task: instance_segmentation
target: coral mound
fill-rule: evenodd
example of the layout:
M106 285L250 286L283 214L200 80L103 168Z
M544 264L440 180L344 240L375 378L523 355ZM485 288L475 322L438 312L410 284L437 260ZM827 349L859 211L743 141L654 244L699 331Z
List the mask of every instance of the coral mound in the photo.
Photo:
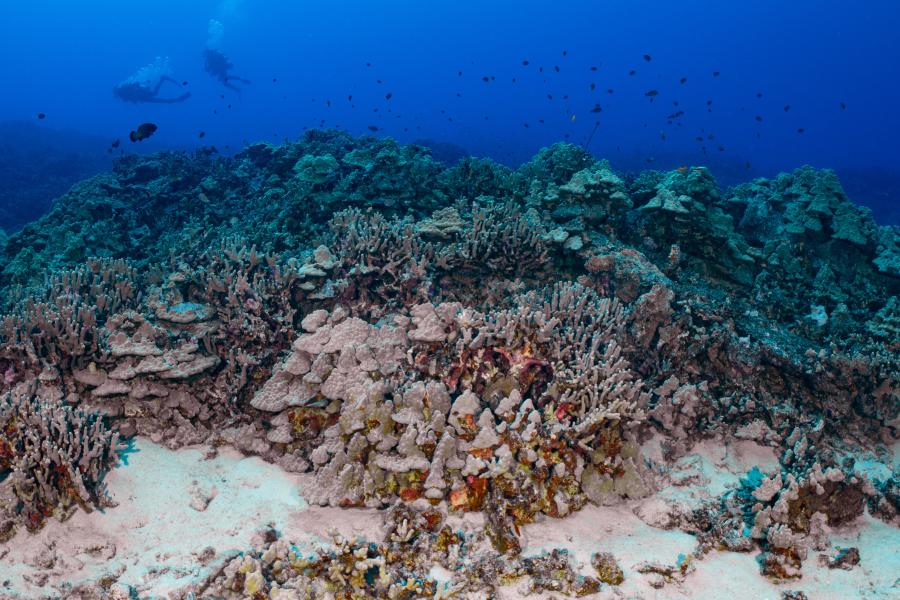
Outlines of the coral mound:
M121 158L113 171L77 185L42 219L7 239L0 250L0 538L29 534L51 517L104 505L103 475L115 462L118 439L141 436L170 448L228 445L310 478L301 493L312 505L380 510L386 523L384 539L352 540L339 535L312 554L299 551L271 525L271 538L190 586L208 597L340 598L487 597L522 579L517 593L589 595L643 576L650 589L688 583L714 551L759 552L760 573L774 581L801 579L810 549L823 553L822 564L842 571L867 562L866 549L832 545L832 534L869 514L896 526L899 508L895 452L900 422L900 231L875 225L868 211L851 204L832 173L808 168L724 190L702 166L624 178L574 145L555 144L516 170L468 157L447 168L420 147L315 130L294 144L252 144L230 159L208 151ZM574 517L587 506L631 506L654 526L696 537L696 550L671 564L649 560L620 566L614 553L598 546L580 560L563 547L529 555L523 527ZM753 444L777 457L778 467L748 470L729 487L686 501L670 489L695 489L700 479L678 480L683 461L703 439ZM481 519L463 532L446 524Z

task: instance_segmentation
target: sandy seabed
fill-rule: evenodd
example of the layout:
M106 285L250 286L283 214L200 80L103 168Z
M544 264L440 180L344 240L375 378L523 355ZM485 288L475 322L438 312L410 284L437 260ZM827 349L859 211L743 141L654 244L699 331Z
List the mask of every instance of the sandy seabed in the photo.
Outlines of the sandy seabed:
M140 598L184 597L241 551L262 544L261 523L272 527L302 550L327 547L333 529L347 538L380 539L380 518L376 510L327 508L307 505L302 490L313 482L309 475L290 474L255 457L246 457L226 446L213 453L206 446L171 450L143 438L136 438L122 463L107 476L108 492L118 506L91 513L78 511L64 523L52 519L37 535L22 531L0 548L0 596L7 598L65 597L65 586L96 582L110 575L117 580L115 589L129 589ZM695 563L696 569L683 580L655 590L648 577L634 570L642 560L673 564L693 550L697 540L687 533L663 529L666 507L672 503L691 505L718 495L754 465L765 471L779 464L772 450L748 441L721 446L707 440L672 466L672 483L648 499L613 507L590 506L562 520L543 517L522 529L523 553L529 555L564 547L588 575L591 555L599 550L614 553L626 575L621 586L607 587L590 598L779 599L785 589L804 591L810 599L900 598L900 531L866 514L849 526L831 531L832 546L857 546L863 561L852 570L828 569L812 557L804 564L803 579L778 585L760 575L755 553L713 552ZM481 514L450 518L460 526L481 527ZM524 598L523 587L513 585L502 589L504 599ZM437 567L434 578L453 576ZM651 457L656 450L652 441L644 449ZM529 598L553 598L553 594L531 594Z

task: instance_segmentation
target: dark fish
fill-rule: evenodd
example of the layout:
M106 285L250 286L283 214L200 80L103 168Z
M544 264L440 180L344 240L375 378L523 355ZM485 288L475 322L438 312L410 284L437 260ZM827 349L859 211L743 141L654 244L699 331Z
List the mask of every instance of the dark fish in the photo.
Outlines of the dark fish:
M201 138L205 137L205 131L200 131L198 134L198 138L199 138L203 139Z
M372 65L372 63L371 62L367 62L366 65L366 67L371 67Z
M567 56L567 50L563 50L562 52L562 56Z
M183 80L185 81L182 81L182 86L186 86L190 84L189 83L187 80Z
M547 98L552 101L553 100L553 96L551 94L547 94Z
M377 126L373 125L369 125L368 128L370 131L375 132L379 130L379 129Z
M719 77L720 75L720 71L713 71L712 76L715 77Z
M717 151L722 152L726 151L725 150L725 147L721 145L717 145Z
M348 102L352 102L353 95L352 97L352 95L348 95L347 98Z
M648 62L649 62L652 60L652 56L648 54L644 54L643 57L644 60Z
M763 94L761 92L757 92L756 95L757 99L762 98Z
M607 88L607 93L610 94L614 94L614 90L613 88L609 88L608 90Z
M522 60L522 65L524 66L528 66L529 64L529 60L525 59L526 60Z
M526 122L527 123L523 123L523 127L528 128L529 128L529 124Z
M629 76L634 76L636 74L636 70L633 69L629 71Z
M560 72L560 67L558 66L554 66L554 69L556 73Z
M543 73L543 66L540 66L539 69L539 73Z
M381 84L384 82L380 79L378 79L376 80L377 84Z
M136 130L130 132L129 136L130 142L137 142L149 138L158 129L157 125L150 123L143 123L138 126Z
M390 92L386 94L385 95L385 99L389 101L390 100L391 100L393 94Z
M799 128L796 130L798 134L803 134L805 131L805 129L803 128Z
M762 122L763 120L762 116L756 114L755 119L758 122Z
M273 77L272 81L273 83L277 83L277 78Z
M687 81L687 79L686 77L682 77L680 80L680 84L684 85Z
M37 119L41 120L45 119L46 115L46 114L41 112L37 114Z
M463 75L463 71L459 70L461 71L458 71L458 76L462 76Z
M650 98L651 102L660 93L656 90L650 90L644 93L645 97L646 97Z
M790 105L785 105L783 110L785 111L783 112L788 112L790 109Z
M596 89L596 84L594 83L590 83L590 90L593 91Z
M598 71L598 67L596 66L592 66L591 65L590 70L595 72Z
M746 162L745 163L745 169L749 170L751 167L752 166L750 162L748 161Z
M706 101L706 105L709 106L711 106L713 102L710 98L709 100Z
M595 104L593 108L588 112L593 113L598 113L602 112L602 108L599 104Z
M120 144L120 140L118 139L116 139L111 145L112 148L118 148Z
M845 110L847 107L847 105L844 101L840 102L840 106L842 110Z
M482 76L481 79L484 82L489 82L490 80L491 79L487 76Z
M331 106L331 102L330 100L326 100L326 106L329 107Z

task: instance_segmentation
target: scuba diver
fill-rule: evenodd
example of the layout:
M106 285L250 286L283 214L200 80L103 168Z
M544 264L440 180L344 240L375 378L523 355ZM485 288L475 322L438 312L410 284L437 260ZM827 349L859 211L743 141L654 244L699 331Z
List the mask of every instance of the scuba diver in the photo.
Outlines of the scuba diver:
M205 62L204 67L205 71L223 84L224 86L237 92L242 90L232 83L233 81L245 84L251 84L249 80L233 75L228 74L234 65L228 59L223 52L217 49L207 47L204 51Z
M132 76L113 87L114 96L125 102L138 103L176 103L185 101L191 96L190 92L186 92L176 97L166 98L158 97L161 86L167 82L177 85L179 84L169 75L168 59L157 57L154 62L142 68Z

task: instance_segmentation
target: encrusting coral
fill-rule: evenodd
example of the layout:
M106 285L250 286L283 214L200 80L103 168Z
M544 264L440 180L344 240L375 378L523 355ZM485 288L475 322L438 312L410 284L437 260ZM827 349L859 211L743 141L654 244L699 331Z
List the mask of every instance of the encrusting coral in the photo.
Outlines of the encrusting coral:
M848 200L833 173L806 168L722 191L705 167L623 178L576 146L556 144L516 170L469 158L448 169L418 147L331 131L310 131L297 143L251 145L229 159L211 151L122 158L113 171L73 187L44 218L10 237L0 251L0 470L14 470L3 482L6 531L22 522L33 530L52 513L103 503L100 481L114 459L117 437L144 435L173 449L195 443L226 444L315 478L303 494L314 504L373 507L416 523L414 537L369 544L338 539L333 552L303 558L281 540L234 561L209 584L223 596L321 597L325 594L450 597L426 572L429 559L450 568L468 554L487 582L528 573L535 589L577 594L622 581L622 571L610 554L595 556L596 581L579 577L563 553L521 558L518 528L536 519L566 517L589 503L614 504L650 495L659 484L659 469L640 450L649 436L662 436L663 459L674 460L707 435L730 436L779 449L781 473L753 473L715 504L672 520L700 538L700 548L684 565L643 565L654 582L680 581L708 549L762 550L764 571L776 578L798 577L808 549L826 550L828 529L869 511L891 523L898 519L898 478L870 479L835 458L852 444L877 449L896 440L899 429L900 234ZM475 511L485 514L484 553L478 554L439 522ZM473 574L456 590L482 594Z

